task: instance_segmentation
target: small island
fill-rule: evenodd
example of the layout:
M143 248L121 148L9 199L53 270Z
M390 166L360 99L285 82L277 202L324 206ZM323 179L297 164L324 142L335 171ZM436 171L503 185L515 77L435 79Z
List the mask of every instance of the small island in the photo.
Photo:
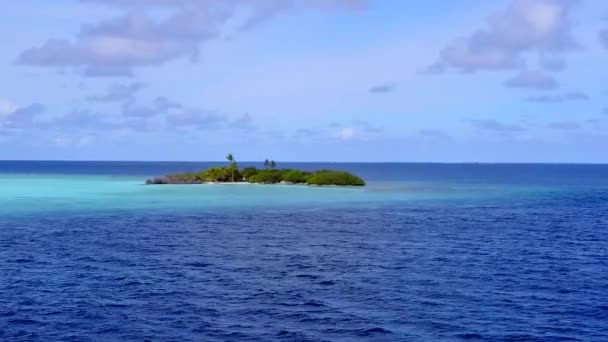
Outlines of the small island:
M163 184L194 184L217 183L244 183L306 185L315 186L365 186L366 184L363 179L349 172L333 170L306 171L295 169L278 169L275 161L267 159L264 163L264 169L259 169L253 166L240 169L233 155L229 154L226 158L229 162L229 166L219 167L212 167L206 170L195 172L178 173L150 179L146 180L146 184L150 185Z

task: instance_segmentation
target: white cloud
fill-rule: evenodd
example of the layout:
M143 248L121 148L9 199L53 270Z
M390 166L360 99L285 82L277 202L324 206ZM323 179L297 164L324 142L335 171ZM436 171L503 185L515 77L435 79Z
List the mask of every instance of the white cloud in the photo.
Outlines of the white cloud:
M344 141L348 141L352 140L356 137L357 133L357 132L354 128L350 127L344 127L343 129L342 127L338 133L339 140L340 139Z
M563 9L563 8L553 3L546 1L532 3L524 13L524 17L529 24L533 27L538 34L543 35L550 34L559 24Z
M188 58L194 62L198 59L201 47L207 42L221 38L229 34L231 21L238 21L238 32L245 31L286 12L305 9L332 10L354 10L365 7L367 0L230 0L214 1L192 0L85 0L126 9L121 16L92 25L84 25L74 39L49 39L40 46L27 49L20 54L18 61L22 64L36 66L82 68L87 76L132 76L133 69L137 67L162 64L180 58ZM160 15L153 10L162 8L165 15Z
M455 39L446 45L441 51L439 61L433 64L435 69L439 70L443 67L449 67L466 72L473 72L481 70L490 70L519 68L526 65L525 53L557 54L577 49L579 45L572 36L569 15L577 0L513 0L507 8L492 15L488 18L486 27L481 28L466 36Z
M93 143L95 139L94 137L89 135L81 136L68 136L62 135L56 137L52 139L52 143L56 146L61 148L74 147L84 147L89 145Z
M0 99L0 115L5 114L11 114L16 111L19 107L15 104L8 100L2 99Z
M30 128L35 124L38 118L44 111L44 106L37 103L35 103L28 106L21 108L17 108L10 112L4 114L0 113L0 130L20 130Z

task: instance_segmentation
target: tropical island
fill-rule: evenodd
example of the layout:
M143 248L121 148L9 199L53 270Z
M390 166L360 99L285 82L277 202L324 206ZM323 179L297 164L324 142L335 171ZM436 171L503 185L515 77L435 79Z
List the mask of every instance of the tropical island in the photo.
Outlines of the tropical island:
M146 184L150 185L165 184L195 184L218 183L244 183L305 185L318 186L366 186L365 180L347 171L329 170L306 171L295 169L279 169L276 162L268 159L264 161L264 169L259 169L255 167L240 168L237 163L233 155L229 154L226 158L229 162L229 166L214 167L196 172L190 172L171 174L146 180Z

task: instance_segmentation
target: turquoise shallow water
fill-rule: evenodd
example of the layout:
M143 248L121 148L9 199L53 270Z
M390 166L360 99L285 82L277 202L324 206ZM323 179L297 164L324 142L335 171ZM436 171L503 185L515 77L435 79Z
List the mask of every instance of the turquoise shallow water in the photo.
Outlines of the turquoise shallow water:
M267 209L296 208L307 209L358 206L374 207L409 202L437 203L448 201L463 203L475 203L516 198L520 200L559 190L555 187L533 187L473 184L451 184L414 181L371 181L365 188L337 187L321 187L277 185L241 184L165 185L144 185L145 176L117 175L94 175L0 174L0 215L41 214L87 214L120 211L148 211L161 212L244 209L261 208Z
M262 185L211 185L143 186L145 178L181 171L193 171L224 164L220 162L44 162L37 161L25 162L0 161L0 215L63 214L90 214L114 212L164 212L168 213L262 208L266 210L292 208L298 209L346 208L354 206L371 208L411 203L442 204L446 203L479 204L520 203L554 196L571 191L608 188L608 165L464 164L446 164L282 163L280 167L309 169L343 169L361 175L369 184L364 188L314 188L302 186ZM263 166L253 163L242 163L242 166Z

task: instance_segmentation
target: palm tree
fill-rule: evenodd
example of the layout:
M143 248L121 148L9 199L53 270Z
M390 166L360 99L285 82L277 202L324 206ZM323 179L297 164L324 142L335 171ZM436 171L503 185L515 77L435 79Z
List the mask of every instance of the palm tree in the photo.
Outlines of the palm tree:
M270 168L273 169L277 167L277 163L273 160L271 160L269 164Z
M269 159L266 159L264 162L264 167L269 168L270 168L271 163Z
M236 163L234 156L232 154L228 154L226 157L226 159L230 162L230 166L232 174L232 182L235 182L235 178L234 178Z

